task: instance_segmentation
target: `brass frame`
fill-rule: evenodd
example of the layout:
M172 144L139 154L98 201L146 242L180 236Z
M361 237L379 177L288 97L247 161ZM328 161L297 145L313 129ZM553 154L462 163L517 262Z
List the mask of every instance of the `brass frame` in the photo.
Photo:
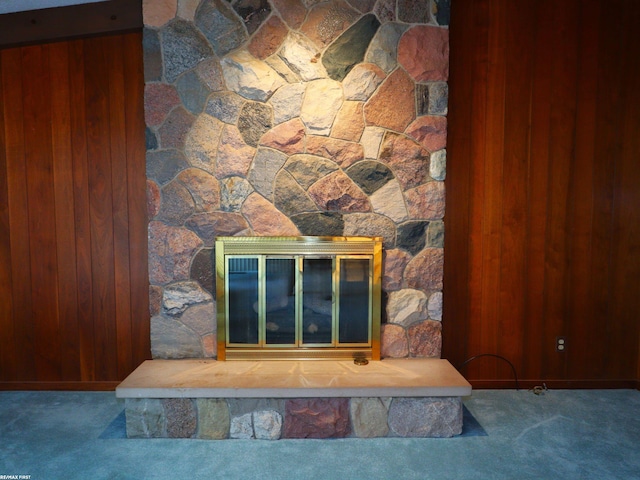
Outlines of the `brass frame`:
M279 359L341 359L364 358L375 360L380 360L381 281L382 277L382 237L343 236L339 237L304 237L217 237L215 244L215 263L217 310L217 340L218 360ZM350 344L319 346L280 346L272 347L229 345L227 341L227 299L225 281L226 260L228 255L239 256L257 256L264 275L264 264L266 256L274 257L295 258L307 256L334 257L333 276L337 274L339 263L336 259L343 258L368 256L372 267L370 273L370 343L365 346ZM300 303L300 265L296 260L296 297ZM259 321L265 323L264 298L260 298ZM333 335L337 335L337 322L338 316L337 305L334 305L333 316L334 323ZM300 305L296 305L296 322L300 322ZM259 277L259 288L264 289L265 279ZM334 278L332 283L335 289L338 284ZM260 331L264 330L264 325L260 325Z

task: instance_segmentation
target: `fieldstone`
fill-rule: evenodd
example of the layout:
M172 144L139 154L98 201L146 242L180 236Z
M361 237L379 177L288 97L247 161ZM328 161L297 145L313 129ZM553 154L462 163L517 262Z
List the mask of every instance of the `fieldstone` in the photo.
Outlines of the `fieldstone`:
M345 173L340 170L321 178L308 189L308 193L321 210L348 212L366 212L371 211L371 206L367 196L360 189Z
M160 209L161 201L161 190L157 183L147 178L146 185L147 213L148 219L151 219L156 216Z
M161 438L165 436L166 426L166 420L161 399L143 398L125 398L126 433L128 438Z
M398 226L396 246L407 250L411 255L415 255L421 251L427 244L426 232L429 222L425 221L409 221Z
M214 300L216 299L215 274L215 251L211 248L203 248L193 258L191 265L189 278L193 281L197 281L201 287L211 294Z
M416 98L418 115L446 115L448 111L448 84L445 82L430 82L426 84L416 84Z
M195 212L211 212L219 209L220 205L220 188L218 180L210 174L200 169L194 168L188 168L180 173L177 178L188 190L195 206Z
M318 156L303 154L293 155L289 158L283 168L291 174L296 181L306 190L315 182L338 169L338 165L334 162L328 159Z
M300 30L321 48L325 48L354 22L360 14L342 0L329 0L331 1L314 6L309 12Z
M184 147L186 137L194 121L194 116L180 105L171 111L165 120L163 124L159 127L158 132L161 147L165 149L170 148L175 148L180 149Z
M198 419L198 427L197 438L214 440L227 438L230 427L230 418L228 406L224 399L212 398L197 398L196 404Z
M193 21L195 17L195 13L200 2L200 0L178 0L177 14L179 17L189 21Z
M411 257L406 251L398 249L391 249L384 252L382 286L383 290L388 292L400 289L401 288L405 269L411 258Z
M367 101L382 82L387 75L377 65L370 63L362 63L354 66L344 79L342 83L345 97L346 100L357 101Z
M165 398L162 402L165 412L167 425L166 426L167 438L191 438L196 434L197 422L196 411L192 400L187 398Z
M306 87L305 83L294 83L285 85L277 90L267 102L273 107L274 124L279 124L294 119L300 115L303 97Z
M358 438L368 438L385 437L388 433L387 417L388 415L387 408L380 398L352 398L350 402L350 412L354 435Z
M343 438L348 436L351 432L349 417L349 398L305 398L303 399L290 399L286 401L285 408L286 412L284 421L283 438Z
M421 398L394 398L389 410L389 426L394 433L402 437L425 437L446 438L458 435L462 432L463 413L461 397L423 397Z
M308 197L303 189L287 171L281 171L276 178L274 194L274 203L276 207L289 217L302 212L317 211L315 203Z
M253 193L247 198L242 207L242 212L249 223L255 235L260 236L298 236L300 233L292 221L281 212L272 204L259 194Z
M203 110L207 101L207 97L211 92L204 81L203 81L193 69L180 76L176 83L177 90L183 105L189 112L195 115L200 114Z
M171 281L185 280L189 278L189 265L193 254L204 244L196 234L184 227L173 227L157 221L152 221L149 225L149 272L151 285L163 285Z
M301 233L301 235L318 236L341 236L344 232L344 222L343 215L337 212L319 212L317 213L307 213L292 215L291 219L295 224Z
M177 8L177 0L153 0L155 1L144 0L142 3L143 21L144 25L154 27L161 27L176 16Z
M303 35L297 32L290 32L283 42L281 47L277 55L298 80L309 81L326 78L327 73L322 63L318 61L321 53L313 42Z
M144 112L146 125L151 126L158 126L162 124L171 110L175 107L180 104L180 98L174 86L162 83L147 83L144 88Z
M438 221L430 221L427 230L427 246L437 248L444 248L444 222L441 220Z
M149 285L149 308L151 316L154 316L160 313L162 304L162 294L163 290L162 287L157 286L153 285Z
M450 22L450 16L451 0L433 0L434 2L436 21L439 25L444 26L448 26Z
M157 215L157 219L168 225L178 226L183 225L185 221L195 210L195 205L193 199L185 186L173 180L162 189L162 200L160 209Z
M235 125L237 123L241 109L246 102L246 100L235 93L229 92L216 92L209 96L205 109L205 113L227 124Z
M409 352L406 332L404 328L399 325L391 324L385 324L381 326L381 356L384 358L406 358Z
M273 194L273 185L276 175L287 160L287 156L281 152L271 149L260 147L257 151L255 156L247 178L251 183L254 189L268 199L271 199Z
M344 216L344 234L352 236L379 236L383 238L383 246L386 248L394 248L396 231L394 222L385 216L374 213L353 213Z
M145 146L147 151L151 150L155 150L157 149L159 145L157 137L155 133L151 128L147 127L145 129Z
M429 173L431 177L435 180L440 181L444 181L446 177L446 150L442 149L431 153L430 158L430 169Z
M431 19L431 14L430 9L431 3L423 0L398 0L397 6L398 16L398 20L407 23L430 23Z
M192 23L181 19L177 19L162 29L161 40L164 63L164 74L165 78L169 83L173 83L181 74L197 66L198 63L213 54L213 52L209 44Z
M258 59L263 60L276 52L283 42L287 35L288 29L281 19L277 16L273 15L263 24L252 38L247 48L252 55Z
M196 26L198 27L210 42L216 54L220 57L241 46L247 40L247 33L242 23L232 10L228 3L222 0L203 0L197 10L194 18Z
M159 32L145 27L143 30L143 35L142 39L143 49L144 78L145 82L161 81L162 77L163 67L162 52Z
M375 192L369 198L374 212L388 217L395 222L398 223L405 221L408 217L408 211L405 204L401 186L397 180L393 179Z
M365 13L371 11L371 10L374 6L376 2L376 0L347 0L350 5L358 10L362 13Z
M200 338L197 334L180 322L172 318L168 318L162 315L158 315L151 318L150 329L150 338L152 358L161 359L198 358L202 356L202 350Z
M364 158L369 159L377 159L379 154L380 146L385 133L384 129L377 127L372 127L370 126L365 128L361 137L360 142L363 147L364 154Z
M310 133L320 135L329 135L331 127L338 112L342 104L342 88L341 84L329 79L320 79L308 82L306 92L301 109L301 117Z
M250 227L242 215L236 213L218 212L207 212L209 213L196 214L187 220L185 226L194 231L202 240L206 246L213 246L216 236L229 236L238 235L242 232L244 232Z
M417 322L425 320L429 317L427 307L428 301L427 296L423 291L412 289L404 289L398 291L390 292L386 306L388 321L406 327Z
M396 18L395 16L396 0L378 0L374 8L374 12L380 20L382 22L393 22Z
M220 91L224 89L224 80L222 72L222 68L219 60L216 56L212 56L199 63L195 71L210 91L215 92Z
M398 61L416 82L439 81L447 81L449 70L449 34L448 29L429 25L415 25L403 34L398 44Z
M268 65L289 83L295 83L300 82L301 79L299 75L295 73L285 61L277 55L272 55L264 60L267 65Z
M219 120L205 113L198 116L193 124L185 142L185 153L188 160L191 165L202 169L211 174L215 174L218 145L222 133L223 123Z
M416 219L435 220L443 219L445 212L445 187L444 182L429 182L405 192L405 196L409 212L412 217Z
M443 264L444 258L443 253L443 249L437 248L426 248L417 255L406 265L404 276L404 283L406 287L425 291L442 290L443 286Z
M260 26L269 15L271 11L271 6L267 0L237 0L232 3L233 8L243 21L249 35L253 34Z
M229 436L233 439L253 439L254 437L252 418L252 413L247 413L243 415L231 418L230 428L230 432Z
M440 116L423 116L418 118L407 127L406 133L419 142L430 152L437 151L446 147L447 136L447 121L446 117Z
M364 107L365 119L367 125L372 125L389 129L401 132L415 119L415 101L414 84L410 77L401 69L397 69L383 82Z
M217 155L217 160L216 177L219 179L232 176L237 176L246 177L254 157L256 150L255 148L246 144L238 128L232 125L225 125L221 135Z
M359 141L364 129L363 106L363 102L349 101L345 101L338 113L331 131L331 137L355 142Z
M409 328L409 346L411 355L417 357L440 357L441 351L442 339L441 335L442 325L440 321L428 320L414 325Z
M265 101L280 87L285 83L281 76L266 63L253 57L250 53L244 50L240 50L222 59L221 64L226 85L231 90L245 98L250 100Z
M404 190L423 184L428 179L429 163L429 153L417 143L406 136L392 132L387 132L383 140L379 157L380 160L390 166L401 185Z
M376 161L359 161L346 170L347 175L368 195L371 195L379 189L395 178L390 169L385 165Z
M270 106L262 103L254 102L247 102L242 106L238 120L238 129L244 140L247 144L253 147L257 147L260 139L273 125L272 114L272 110Z
M200 286L197 282L189 281L183 281L165 286L163 293L163 311L167 314L173 316L181 315L186 309L193 305L212 301L211 295Z
M282 431L282 416L277 411L269 410L264 410L262 411L257 411L253 413L253 424L254 434L256 439L271 440L276 440L280 438Z
M429 318L432 320L442 321L443 300L443 296L442 292L435 292L429 297L428 302L428 308Z
M367 49L371 41L379 27L380 23L374 14L368 14L361 17L357 22L352 25L334 41L329 46L325 51L322 57L322 61L329 77L337 81L342 81L353 67L357 64L362 62Z
M303 153L305 148L305 126L299 118L295 118L291 120L277 125L265 133L260 140L260 145L278 150L288 155L292 155L298 153Z
M180 318L181 322L201 336L211 334L214 330L216 316L215 309L215 305L212 301L207 303L194 305L187 308Z
M408 27L408 25L390 22L388 23L384 23L379 29L372 41L365 57L365 61L376 65L381 69L388 74L394 70L397 66L397 52L399 40Z
M203 354L203 357L208 358L215 358L217 355L217 337L216 333L215 333L205 335L201 338Z
M228 398L227 401L228 406L231 416L240 416L246 414L252 414L257 411L265 411L270 410L283 414L285 410L285 399L261 398Z
M272 3L278 11L283 19L291 29L296 29L301 26L306 16L307 11L305 5L299 0L272 0Z
M229 177L221 180L221 210L225 212L239 212L245 200L254 190L249 181L244 178L235 176L237 177Z
M346 168L364 158L364 152L361 144L334 138L328 138L320 136L309 135L307 139L306 149L309 154L321 156L332 160L342 167Z

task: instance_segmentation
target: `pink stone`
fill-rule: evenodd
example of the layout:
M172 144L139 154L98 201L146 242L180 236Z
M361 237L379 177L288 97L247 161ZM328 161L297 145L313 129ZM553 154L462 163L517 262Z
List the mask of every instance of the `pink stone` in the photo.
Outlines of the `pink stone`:
M421 82L430 81L447 81L449 66L449 34L448 29L434 26L418 25L406 31L399 41L398 50L398 61L415 81Z
M385 128L401 132L416 118L415 91L414 81L401 69L397 69L383 82L367 103L364 108L366 124Z
M149 269L150 283L156 285L163 285L172 281L185 280L189 279L189 270L192 257L203 244L202 240L193 232L183 227L172 227L153 220L149 225Z
M218 180L210 174L200 169L194 168L190 168L181 172L178 176L178 180L183 183L190 193L194 201L196 212L210 212L219 209L220 205L220 186Z
M391 22L395 20L395 14L396 0L379 0L376 4L374 8L374 12L381 22Z
M381 328L381 356L385 358L402 358L407 356L409 352L406 330L401 325L385 324Z
M279 12L282 18L290 28L295 29L301 26L306 16L307 10L301 0L272 0L272 3Z
M147 197L147 214L149 219L151 219L157 215L160 209L161 203L161 191L159 186L155 182L151 180L147 180L146 199Z
M276 52L286 37L288 30L286 26L278 16L272 15L257 31L252 38L247 48L251 54L260 59L263 60Z
M351 101L345 101L342 106L335 120L331 133L331 137L354 142L358 142L364 129L363 106L363 102Z
M246 177L251 165L256 149L250 145L246 144L238 128L232 125L225 125L223 128L217 154L217 165L215 174L218 179L234 176Z
M418 186L428 180L429 166L429 153L419 144L407 136L391 132L387 132L382 142L379 156L379 160L389 165L404 190Z
M430 152L435 152L446 147L447 135L447 118L443 116L420 116L406 128L406 134L417 140Z
M349 412L349 398L305 398L303 399L290 399L285 402L285 415L282 438L343 438L348 436L351 432Z
M338 170L322 178L312 185L308 190L308 194L321 209L329 211L354 212L366 212L371 211L371 206L367 195L342 171Z
M444 257L442 248L425 248L410 261L405 269L404 288L413 288L427 292L435 290L442 290L443 286L443 271Z
M409 345L411 356L420 357L440 357L441 353L442 337L441 333L442 327L441 322L428 320L421 323L411 326L408 331L409 337Z
M405 192L405 197L409 213L413 219L430 220L438 220L444 218L445 210L445 186L444 182L440 182L432 181Z
M359 143L321 136L308 136L307 141L307 153L324 157L332 160L337 163L343 168L345 168L364 158L364 150L361 144Z
M195 117L182 106L178 106L171 111L158 131L162 148L182 148L185 144L185 140L194 121Z
M161 125L171 110L176 106L180 104L180 99L176 90L173 86L162 83L150 83L145 85L144 94L144 99L145 121L148 126L156 126Z
M406 251L399 249L384 250L383 270L382 287L386 292L398 290L402 287L403 276L406 266L411 258L411 255Z
M245 201L242 207L242 213L249 223L255 235L260 236L298 236L300 233L296 226L281 212L271 203L257 193L252 193Z
M326 47L352 24L360 14L342 0L332 0L316 6L312 8L300 30L320 47Z
M207 358L215 358L217 355L217 337L215 333L210 334L202 336L202 343L204 356Z
M176 16L177 8L177 0L143 0L143 21L144 25L152 27L161 27Z
M304 153L305 130L305 126L299 118L295 118L286 122L279 124L263 135L259 143L264 146L270 147L291 155L299 153Z

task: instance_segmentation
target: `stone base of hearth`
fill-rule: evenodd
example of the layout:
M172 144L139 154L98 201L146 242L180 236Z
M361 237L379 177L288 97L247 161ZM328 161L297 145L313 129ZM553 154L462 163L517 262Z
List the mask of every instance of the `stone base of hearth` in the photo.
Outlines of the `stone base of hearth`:
M247 361L219 362L212 360L154 360L145 362L117 387L116 396L125 399L127 437L134 438L267 439L296 438L451 437L462 432L462 397L471 394L471 385L444 359L388 359L359 366L349 361Z

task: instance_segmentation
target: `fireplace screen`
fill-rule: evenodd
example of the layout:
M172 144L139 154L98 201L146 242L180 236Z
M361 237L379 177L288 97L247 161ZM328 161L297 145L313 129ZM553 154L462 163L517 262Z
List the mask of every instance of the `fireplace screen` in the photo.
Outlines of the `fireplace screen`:
M216 273L218 333L218 359L289 359L348 358L361 357L371 359L380 359L380 306L382 245L379 237L221 237L216 240Z

